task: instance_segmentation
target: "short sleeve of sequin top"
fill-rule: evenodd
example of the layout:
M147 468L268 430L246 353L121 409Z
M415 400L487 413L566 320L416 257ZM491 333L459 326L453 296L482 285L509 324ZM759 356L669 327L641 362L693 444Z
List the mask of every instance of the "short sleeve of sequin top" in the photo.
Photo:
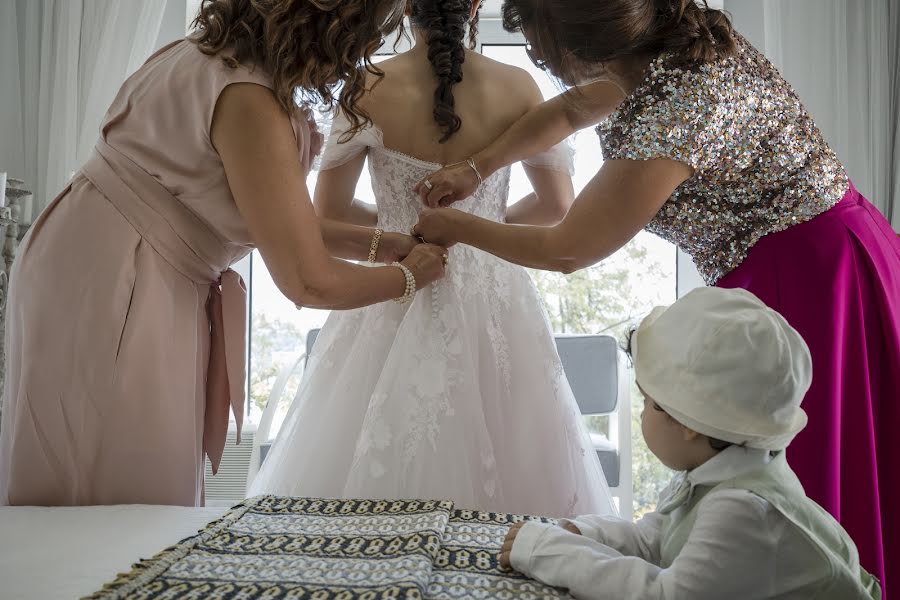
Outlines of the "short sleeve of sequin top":
M619 159L644 160L667 158L687 164L699 171L713 167L717 160L716 148L723 135L721 113L728 108L722 105L721 96L710 90L712 70L706 66L683 68L673 66L674 58L664 53L650 64L642 82L614 113L597 128L605 160Z

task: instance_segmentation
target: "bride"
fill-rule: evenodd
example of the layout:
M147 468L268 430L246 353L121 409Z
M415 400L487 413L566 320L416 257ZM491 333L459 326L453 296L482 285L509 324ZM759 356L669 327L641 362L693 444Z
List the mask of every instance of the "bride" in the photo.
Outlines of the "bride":
M478 250L459 245L451 249L446 279L420 292L409 304L386 303L359 310L332 314L319 335L300 389L266 460L250 489L251 493L318 497L451 499L459 508L556 516L613 512L608 490L562 368L538 294L526 271ZM320 217L407 233L416 222L421 203L413 189L417 181L441 165L458 162L485 146L542 99L536 83L523 71L493 61L463 46L468 24L473 47L479 7L470 0L410 0L408 10L416 42L414 49L379 64L385 78L361 100L373 124L355 124L337 115L322 160L315 201ZM483 217L510 223L551 224L562 219L573 199L571 152L562 145L523 164L535 192L507 208L510 179L508 167L484 181L474 196L456 206ZM354 200L354 190L367 157L378 208Z

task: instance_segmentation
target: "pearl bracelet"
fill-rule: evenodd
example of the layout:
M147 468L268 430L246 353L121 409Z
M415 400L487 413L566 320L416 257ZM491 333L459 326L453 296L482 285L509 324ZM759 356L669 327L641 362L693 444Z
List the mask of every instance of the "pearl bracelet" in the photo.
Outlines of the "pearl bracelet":
M375 229L372 241L370 246L370 250L368 258L368 263L376 263L377 254L379 247L381 238L384 232L382 228Z
M391 266L397 267L403 272L406 282L406 287L403 296L395 299L395 302L401 304L405 304L411 301L415 297L417 287L415 278L411 271L404 265L398 262L394 262Z

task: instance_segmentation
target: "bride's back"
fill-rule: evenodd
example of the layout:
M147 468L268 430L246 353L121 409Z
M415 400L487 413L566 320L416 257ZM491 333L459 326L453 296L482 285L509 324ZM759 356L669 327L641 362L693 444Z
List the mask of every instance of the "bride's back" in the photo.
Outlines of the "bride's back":
M373 124L347 137L351 125L343 113L337 113L322 159L315 200L318 213L323 217L395 231L408 231L415 224L423 204L413 188L439 166L460 162L485 148L542 99L539 88L527 72L489 59L464 47L465 31L474 11L472 0L410 0L412 28L418 42L414 49L378 64L384 77L370 76L369 90L359 104L368 112ZM571 159L567 149L560 147L523 161L535 193L512 218L542 224L565 212L573 197L570 175ZM492 220L508 220L507 209L511 169L503 168L495 172L469 197L453 207ZM377 210L357 204L353 195L367 156Z
M458 9L453 9L454 1L413 2L413 25L417 40L416 48L378 64L385 74L367 95L363 104L377 127L381 130L385 147L428 162L446 164L461 161L482 149L504 132L510 125L542 99L534 79L523 70L495 61L462 47L461 33L454 36L451 27L436 37L428 28L428 15L416 15L416 5L436 5L435 12L457 11L456 18L464 12L468 18L470 3L463 1ZM436 111L443 115L442 124L436 121Z

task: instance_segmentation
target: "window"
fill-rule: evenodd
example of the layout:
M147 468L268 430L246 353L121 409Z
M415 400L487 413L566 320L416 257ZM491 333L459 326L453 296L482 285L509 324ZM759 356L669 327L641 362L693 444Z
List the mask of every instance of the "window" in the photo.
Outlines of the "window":
M561 333L608 333L621 338L626 327L656 305L672 303L678 291L695 285L694 280L686 279L683 267L679 278L679 261L672 245L647 233L641 233L621 251L599 265L569 276L543 272L531 272L542 293L555 330ZM304 309L299 311L279 293L258 253L253 253L251 269L250 420L258 418L278 375L303 352L306 333L324 323L328 312ZM659 491L670 476L647 450L639 433L642 403L635 389L632 393L632 451L635 513L639 515L653 508ZM491 58L521 67L531 72L547 98L559 93L554 84L528 60L522 38L504 33L495 20L482 23L481 51ZM576 135L576 191L580 191L600 166L602 156L597 136L589 129ZM522 168L516 165L513 172L510 199L521 198L531 190ZM368 172L364 170L357 191L357 197L374 203ZM593 418L587 423L593 431L607 433L608 425L605 418ZM289 403L283 400L271 430L276 432ZM291 399L299 382L296 378L287 385L283 398ZM310 190L315 189L315 172L308 181Z

